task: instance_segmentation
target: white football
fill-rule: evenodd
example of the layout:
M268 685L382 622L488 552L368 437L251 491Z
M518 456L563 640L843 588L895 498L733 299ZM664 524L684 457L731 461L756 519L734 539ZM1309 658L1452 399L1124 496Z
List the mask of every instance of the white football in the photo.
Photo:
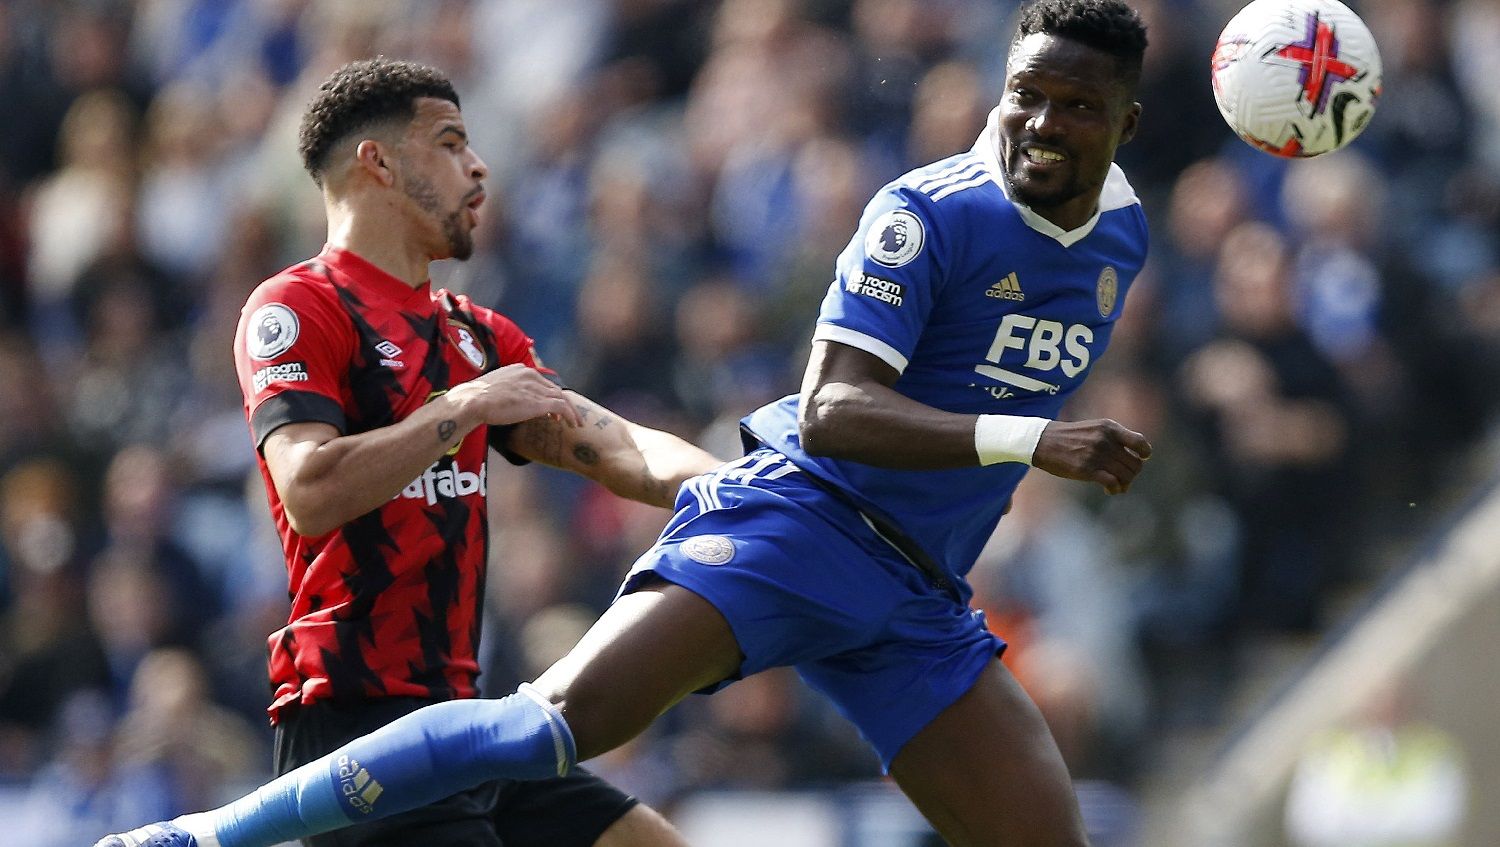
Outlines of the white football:
M1253 0L1228 23L1217 42L1212 59L1212 84L1217 106L1230 127L1247 142L1261 150L1282 157L1313 157L1341 148L1360 134L1372 119L1382 88L1382 66L1375 40L1361 19L1338 0Z

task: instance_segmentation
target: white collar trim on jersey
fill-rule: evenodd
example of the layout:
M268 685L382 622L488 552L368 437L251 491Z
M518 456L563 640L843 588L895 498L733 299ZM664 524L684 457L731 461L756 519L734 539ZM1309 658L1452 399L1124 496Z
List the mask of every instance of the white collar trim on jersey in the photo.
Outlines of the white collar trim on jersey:
M1139 200L1119 166L1112 163L1100 196L1098 207L1090 220L1072 230L1065 230L1036 213L1029 207L1011 197L1009 187L1003 176L1003 170L998 160L998 105L989 115L985 129L976 141L973 150L988 171L991 178L1015 207L1023 220L1029 227L1056 240L1064 247L1070 247L1090 234L1104 212L1138 204Z

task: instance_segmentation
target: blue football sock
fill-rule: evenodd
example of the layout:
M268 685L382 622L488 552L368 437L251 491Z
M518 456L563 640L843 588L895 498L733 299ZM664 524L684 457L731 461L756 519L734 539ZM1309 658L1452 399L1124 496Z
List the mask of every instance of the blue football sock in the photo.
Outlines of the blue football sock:
M221 847L265 847L421 807L494 778L533 779L563 775L575 764L574 738L559 712L538 693L524 684L519 692L499 700L458 700L425 707L280 777L235 802L193 819L194 827L210 825Z

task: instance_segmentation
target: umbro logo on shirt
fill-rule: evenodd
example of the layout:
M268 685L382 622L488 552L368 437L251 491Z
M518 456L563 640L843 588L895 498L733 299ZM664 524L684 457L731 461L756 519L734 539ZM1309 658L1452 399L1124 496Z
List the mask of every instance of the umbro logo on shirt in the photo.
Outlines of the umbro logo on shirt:
M1009 300L1020 302L1025 300L1024 294L1019 284L1017 274L1013 272L993 285L986 291L986 297Z
M375 349L381 356L380 365L400 370L405 366L403 362L397 358L402 352L402 348L388 340L384 340L375 345Z

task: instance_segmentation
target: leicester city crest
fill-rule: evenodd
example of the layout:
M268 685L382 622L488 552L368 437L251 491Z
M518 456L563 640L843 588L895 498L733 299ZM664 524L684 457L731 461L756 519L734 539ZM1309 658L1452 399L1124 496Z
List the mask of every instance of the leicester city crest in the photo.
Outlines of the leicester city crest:
M865 244L866 256L884 266L893 268L905 265L919 254L924 244L925 232L922 222L916 215L904 209L896 209L887 212L877 218L866 233Z
M1118 279L1116 270L1111 266L1106 266L1098 277L1096 296L1098 310L1101 316L1106 318L1110 317L1115 309L1117 298Z
M680 546L681 552L691 560L708 565L721 565L733 559L735 551L732 540L723 535L699 535L684 540Z

